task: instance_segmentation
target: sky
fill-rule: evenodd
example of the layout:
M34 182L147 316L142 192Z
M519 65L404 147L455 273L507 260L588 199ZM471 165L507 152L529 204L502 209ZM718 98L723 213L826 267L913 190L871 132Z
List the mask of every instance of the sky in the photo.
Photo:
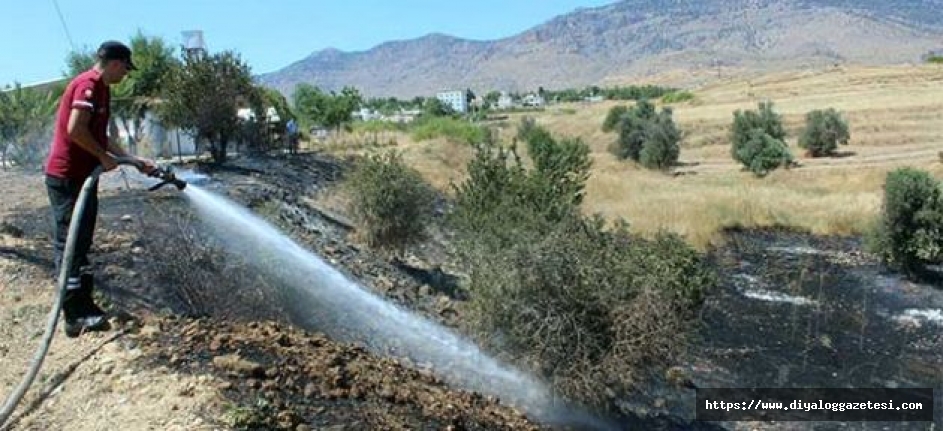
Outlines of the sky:
M177 46L181 41L181 31L202 30L209 51L234 50L239 52L255 74L275 71L322 49L331 47L347 51L365 50L387 41L409 39L435 32L471 39L486 40L511 36L554 17L582 7L593 7L613 3L612 0L248 0L4 0L0 6L0 87L17 82L28 84L61 77L65 68L65 58L72 49L95 49L103 40L114 39L126 41L139 30L148 36L159 36Z

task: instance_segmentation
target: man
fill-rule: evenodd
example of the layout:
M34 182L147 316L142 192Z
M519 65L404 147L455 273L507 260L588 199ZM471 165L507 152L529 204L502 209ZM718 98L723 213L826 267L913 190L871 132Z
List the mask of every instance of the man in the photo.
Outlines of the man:
M296 154L298 149L298 140L299 142L298 129L297 124L294 119L289 119L286 125L286 134L288 139L289 151L290 154Z
M140 162L139 170L147 174L155 168L152 161L131 156L115 142L109 141L107 134L110 120L110 85L117 84L135 67L131 59L131 50L121 42L107 41L100 46L96 54L96 63L91 69L80 74L69 83L60 101L51 148L45 167L45 182L54 220L54 244L56 255L57 274L61 266L72 213L83 184L97 166L101 165L104 171L114 170L117 165L115 157L132 157ZM96 181L85 207L80 223L72 264L68 270L68 278L63 303L66 336L75 337L86 331L102 331L110 329L105 313L93 301L93 278L87 255L91 247L97 216L98 201Z

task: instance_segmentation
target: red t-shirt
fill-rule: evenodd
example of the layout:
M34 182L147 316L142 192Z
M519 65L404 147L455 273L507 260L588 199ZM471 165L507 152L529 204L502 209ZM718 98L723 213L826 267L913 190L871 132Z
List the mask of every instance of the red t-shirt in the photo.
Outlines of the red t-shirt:
M110 91L107 85L102 81L100 72L92 69L79 75L70 82L61 98L58 109L52 145L45 167L45 174L56 177L83 181L101 163L95 156L83 149L69 138L67 130L71 109L86 109L92 112L89 129L93 137L103 149L107 149L107 134L110 111Z

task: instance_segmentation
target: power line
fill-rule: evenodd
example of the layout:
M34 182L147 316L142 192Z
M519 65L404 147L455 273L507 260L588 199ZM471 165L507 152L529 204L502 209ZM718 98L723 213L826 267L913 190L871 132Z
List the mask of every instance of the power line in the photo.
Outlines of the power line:
M63 16L57 0L52 0L63 28L66 36L73 51L76 51L75 45Z

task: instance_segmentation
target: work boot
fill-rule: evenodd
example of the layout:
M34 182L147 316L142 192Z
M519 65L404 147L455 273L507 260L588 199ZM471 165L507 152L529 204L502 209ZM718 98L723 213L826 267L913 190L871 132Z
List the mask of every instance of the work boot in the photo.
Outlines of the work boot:
M65 323L64 329L67 337L73 338L78 336L85 332L100 331L106 331L110 329L110 324L106 318L105 314L95 305L91 298L91 290L81 288L67 289L64 294L62 307Z
M79 290L80 306L82 310L80 314L86 316L105 316L106 314L94 301L93 295L94 285L94 280L92 274L82 274L80 278L80 286Z
M86 332L107 331L111 329L111 325L105 317L102 315L100 316L88 316L71 319L67 317L65 320L65 333L67 337L74 338Z

